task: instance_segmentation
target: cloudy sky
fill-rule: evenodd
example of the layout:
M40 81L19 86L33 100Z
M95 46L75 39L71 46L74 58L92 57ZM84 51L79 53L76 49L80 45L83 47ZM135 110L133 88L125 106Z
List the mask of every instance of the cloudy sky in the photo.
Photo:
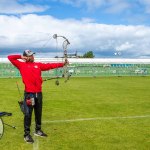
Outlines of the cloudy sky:
M59 37L56 41L53 37L54 34L66 37L71 43L68 47L68 53L73 53L78 52L78 54L83 54L90 50L94 52L95 57L115 57L138 58L150 58L150 0L0 0L0 57L8 54L17 53L22 53L23 50L28 49L34 50L38 55L48 57L53 57L57 55L61 55L62 49L62 44L63 40Z

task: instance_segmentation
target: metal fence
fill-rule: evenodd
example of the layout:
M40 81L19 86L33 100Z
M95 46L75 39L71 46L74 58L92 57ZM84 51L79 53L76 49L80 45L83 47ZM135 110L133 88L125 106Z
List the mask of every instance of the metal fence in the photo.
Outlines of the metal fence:
M68 66L68 70L72 77L81 77L106 76L149 76L150 74L150 64L97 64L77 63L73 63ZM0 63L0 77L3 78L7 78L20 77L20 74L17 68L16 68L10 63ZM60 69L55 69L47 71L42 72L42 76L45 77L51 77L58 76L62 76L63 72L63 68L58 68Z

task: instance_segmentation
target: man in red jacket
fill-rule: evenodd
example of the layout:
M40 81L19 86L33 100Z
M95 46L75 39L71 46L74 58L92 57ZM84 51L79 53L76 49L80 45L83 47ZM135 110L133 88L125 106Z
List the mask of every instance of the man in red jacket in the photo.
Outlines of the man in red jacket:
M63 67L63 66L68 64L68 62L66 59L64 63L42 63L34 62L34 55L35 53L30 50L25 50L23 54L24 55L9 55L8 58L13 65L18 68L22 77L22 80L25 86L24 97L24 105L25 109L24 118L24 140L28 143L33 143L34 141L32 138L31 134L30 136L30 131L32 112L34 108L35 120L35 131L34 135L43 137L47 137L47 133L46 135L41 129L41 125L42 109L42 82L41 71L44 71L56 68ZM21 59L25 61L23 61L19 60Z

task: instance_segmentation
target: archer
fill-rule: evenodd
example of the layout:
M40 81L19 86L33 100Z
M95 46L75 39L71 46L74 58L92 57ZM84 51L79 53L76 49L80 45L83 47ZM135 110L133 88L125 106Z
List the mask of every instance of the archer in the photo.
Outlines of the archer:
M13 65L19 70L22 77L22 80L25 86L24 99L23 105L25 109L24 110L24 140L28 143L34 143L34 141L31 135L30 134L30 129L32 117L32 112L34 108L35 120L35 131L34 135L43 137L47 137L47 134L42 131L41 129L42 121L41 123L42 113L42 83L43 81L41 75L41 71L44 71L52 69L62 67L69 63L68 62L66 58L64 62L65 63L46 63L34 62L34 55L35 53L30 50L25 50L23 53L23 55L9 55L8 58ZM22 61L18 60L20 59L24 60Z

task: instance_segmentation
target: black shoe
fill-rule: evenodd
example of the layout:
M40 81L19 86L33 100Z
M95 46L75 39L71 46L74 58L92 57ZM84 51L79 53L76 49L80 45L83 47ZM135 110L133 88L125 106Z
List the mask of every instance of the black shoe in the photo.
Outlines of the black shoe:
M42 130L37 130L34 134L35 136L46 137L47 137L47 133L46 135Z
M26 135L25 137L24 135L24 140L28 143L32 143L30 144L34 143L34 140L33 140L31 135Z

